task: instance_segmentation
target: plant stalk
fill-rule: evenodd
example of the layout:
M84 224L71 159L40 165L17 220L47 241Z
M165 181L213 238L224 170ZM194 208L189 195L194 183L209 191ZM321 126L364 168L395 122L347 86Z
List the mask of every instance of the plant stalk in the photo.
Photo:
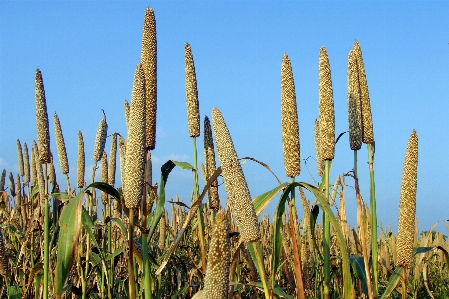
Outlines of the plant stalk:
M324 269L324 299L328 299L330 290L329 286L330 280L330 226L329 215L325 212L323 212L323 247ZM329 204L329 182L330 160L325 160L325 169L324 173L325 179L325 199Z
M368 154L368 161L370 173L370 194L371 216L371 233L372 259L373 281L373 294L374 298L378 298L378 277L377 256L378 258L377 249L377 216L375 191L374 168L374 143L370 144L367 144Z

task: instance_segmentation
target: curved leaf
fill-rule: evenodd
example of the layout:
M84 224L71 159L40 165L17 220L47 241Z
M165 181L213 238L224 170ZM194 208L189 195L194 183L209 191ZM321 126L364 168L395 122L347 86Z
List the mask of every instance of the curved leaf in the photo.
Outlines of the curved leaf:
M271 190L258 196L252 200L256 213L256 215L259 215L271 201L280 191L288 185L288 183L284 183L279 186L278 186Z
M388 284L384 292L381 297L381 299L383 299L390 295L391 293L395 288L399 281L401 277L402 269L401 267L397 267L395 271L391 276L389 280Z
M366 277L364 260L362 256L351 256L350 259L352 268L357 275L360 280L362 284L362 290L365 295L368 296L367 277Z

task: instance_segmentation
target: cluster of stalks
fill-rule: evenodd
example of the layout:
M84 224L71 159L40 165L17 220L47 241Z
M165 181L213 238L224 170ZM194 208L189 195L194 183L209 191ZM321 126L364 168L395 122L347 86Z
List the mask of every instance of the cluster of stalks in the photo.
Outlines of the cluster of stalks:
M336 146L342 134L336 138L333 94L329 58L324 46L319 50L319 93L318 116L315 122L315 139L318 185L295 181L301 170L299 131L295 86L291 62L285 53L281 65L281 121L285 174L290 181L283 183L274 175L279 183L262 195L251 196L241 164L223 115L217 107L213 109L210 120L206 115L202 131L195 68L191 46L185 45L186 102L189 134L193 142L193 163L169 160L161 168L159 181L154 182L151 155L156 146L157 68L156 22L153 9L145 10L141 58L136 68L130 103L125 101L126 134L109 133L105 113L99 124L92 156L95 162L90 182L86 182L83 133L78 132L78 159L75 188L70 185L68 161L61 122L55 112L54 123L57 155L52 154L45 92L41 70L36 70L35 89L37 136L29 152L28 145L17 140L18 174L8 174L9 186L5 186L6 170L2 171L0 184L0 297L5 298L301 298L446 298L449 294L449 246L446 236L432 229L419 234L415 217L417 180L418 138L416 131L412 132L406 150L399 206L398 235L377 223L374 171L375 144L369 95L360 45L356 42L348 57L348 130L350 149L354 151L354 160L347 166L350 170L331 181L330 174ZM166 200L165 190L169 174L175 167L192 171L193 181L190 199ZM359 187L358 155L363 142L367 145L370 182L369 204L365 203ZM355 191L357 206L357 226L352 228L346 222L345 195ZM204 162L201 166L203 183L200 182L196 139L204 132ZM56 156L68 189L60 190L54 166ZM271 200L278 200L273 219L262 213ZM115 179L117 150L121 179L121 187ZM242 158L256 162L271 172L267 164L252 158ZM227 199L219 198L219 188L225 188ZM96 170L101 171L101 181L94 181ZM109 157L104 149L110 139ZM164 209L168 201L172 210ZM318 218L321 209L322 222Z

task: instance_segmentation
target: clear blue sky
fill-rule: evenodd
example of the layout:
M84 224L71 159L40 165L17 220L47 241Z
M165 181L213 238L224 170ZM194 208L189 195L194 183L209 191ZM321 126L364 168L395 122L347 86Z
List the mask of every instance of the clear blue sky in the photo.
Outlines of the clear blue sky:
M150 6L154 9L157 23L158 57L158 100L156 148L154 152L154 176L159 181L159 167L169 159L192 162L192 142L188 135L185 100L184 45L190 43L194 58L198 84L201 119L210 114L214 105L221 110L229 128L239 157L250 156L267 163L282 180L286 182L283 165L280 111L280 73L282 56L286 52L291 59L296 87L302 158L308 158L309 173L303 162L299 181L312 182L317 179L313 141L313 124L318 112L318 57L320 46L326 46L329 55L333 84L337 133L347 131L347 55L356 38L361 44L371 99L376 146L375 167L378 219L386 227L389 223L396 232L402 169L407 141L413 129L418 131L419 145L417 216L420 230L429 229L434 222L449 218L449 200L446 189L449 176L448 147L449 117L449 2L443 2L254 2L104 2L31 2L0 1L0 168L17 174L16 138L30 145L36 137L34 87L34 72L39 66L43 75L50 121L51 146L56 156L52 116L56 112L59 116L68 152L71 183L76 180L77 133L80 129L84 135L87 173L91 170L94 137L104 108L107 115L109 134L115 131L126 136L123 103L125 99L130 99L134 70L140 58L143 19L145 8ZM263 167L248 161L243 167L253 198L276 186L276 181ZM176 193L188 204L193 180L191 173L178 170L171 175L168 182L168 196L174 198ZM337 145L331 177L350 171L353 165L348 136L344 135ZM369 191L366 146L359 152L359 167L363 197L369 203ZM352 189L346 188L346 204L350 224L354 224L356 206ZM199 155L202 161L202 135L198 140ZM56 161L60 184L65 180ZM438 229L448 232L440 222ZM272 216L273 205L266 211ZM110 143L109 139L105 149L109 153ZM353 185L349 177L345 183ZM226 198L222 191L222 205Z

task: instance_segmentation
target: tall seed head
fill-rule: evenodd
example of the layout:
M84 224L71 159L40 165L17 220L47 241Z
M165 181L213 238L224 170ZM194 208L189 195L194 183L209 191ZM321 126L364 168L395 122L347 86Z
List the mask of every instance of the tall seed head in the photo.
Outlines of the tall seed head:
M119 142L119 152L120 166L120 170L121 180L122 188L124 185L125 170L126 152L126 142L124 138L120 135Z
M354 45L354 50L356 58L357 64L358 75L361 98L362 125L362 141L367 144L370 144L374 142L374 137L372 117L368 88L366 76L364 66L361 49L357 40Z
M69 172L69 168L67 154L61 127L58 115L55 112L54 117L54 124L56 140L58 156L59 161L62 173L64 174L68 174Z
M314 130L314 136L315 150L317 167L318 175L322 176L324 172L324 161L321 156L320 143L321 140L320 135L320 123L319 119L315 119Z
M78 151L77 172L77 187L79 188L83 188L85 182L84 178L85 174L85 158L84 145L83 136L81 131L79 131L78 134Z
M39 147L39 159L41 163L50 163L50 144L49 123L47 111L45 92L42 77L41 71L37 68L35 78L35 91L36 113L36 117L37 131Z
M361 115L361 105L359 87L358 82L357 61L356 56L354 50L350 50L348 57L348 112L349 134L350 148L353 150L360 150L362 143L362 138Z
M130 107L128 102L125 98L124 104L125 120L126 124L127 132L129 131L129 115Z
M0 191L4 191L5 189L5 183L6 175L6 171L4 168L3 170L0 177Z
M319 58L319 107L320 141L321 158L324 160L331 160L334 158L335 138L335 121L334 108L332 84L330 66L327 52L325 48L321 46Z
M32 144L31 159L32 157L31 164L31 178L32 184L36 184L37 179L37 173L36 164L38 160L39 162L38 156L36 156L36 152L37 154L39 153L37 144L35 140L33 140Z
M10 271L11 271L9 263L9 260L6 251L3 235L0 229L0 274L4 276L10 275Z
M414 129L408 141L404 163L400 196L398 232L397 245L397 260L396 265L402 267L410 267L413 260L413 250L415 227L416 201L417 183L418 148L418 137Z
M28 184L30 181L30 162L28 148L26 143L24 143L23 151L24 163L24 182Z
M51 158L48 169L49 169L48 177L48 181L54 185L56 185L57 184L54 163L52 154L51 153Z
M23 158L22 147L19 139L17 139L17 148L18 162L19 174L20 176L24 176L24 165Z
M207 266L206 274L204 282L203 299L224 299L228 298L230 264L230 254L231 250L229 236L229 223L226 212L220 211L216 214L215 225L212 234L207 260L208 261Z
M112 186L114 186L115 182L116 166L116 162L117 144L117 133L113 133L112 136L112 141L111 145L109 161L108 170L108 184Z
M249 242L257 240L261 238L258 221L247 184L240 164L228 129L221 113L216 107L212 112L212 118L214 134L216 141L217 152L222 170L224 185L226 191L240 231L240 237L243 242Z
M41 164L39 160L40 159L35 159L35 163L36 171L37 182L39 186L40 199L42 200L46 198L45 187L45 182L44 178ZM33 155L34 157L38 157L39 153L38 154L38 149L37 144L35 147L35 143L33 140L33 148L32 146L33 151Z
M107 130L108 126L106 121L106 117L104 114L104 118L100 121L97 131L94 145L94 149L93 158L95 162L98 162L101 158L102 154L104 150L107 136Z
M143 28L142 46L141 53L141 61L145 76L146 115L146 148L151 150L155 149L156 129L157 94L157 49L156 26L155 16L153 9L147 8L145 12Z
M206 116L204 120L204 152L205 158L204 156L206 166L205 169L206 181L213 175L216 170L216 164L212 131L209 118ZM212 210L218 211L220 206L218 190L218 182L216 179L212 184L209 189L208 194L209 205Z
M101 162L102 162L101 167L101 182L106 183L108 183L108 163L107 156L106 152L103 152ZM107 193L102 191L101 194L101 199L103 204L105 205L107 202Z
M152 165L151 152L149 151L148 150L146 160L145 179L146 183L152 186ZM150 194L151 190L152 189L147 187L147 193Z
M188 121L189 133L190 137L198 137L200 134L200 121L199 106L196 75L193 58L190 46L187 42L185 48L185 65L186 87L186 98Z
M15 187L14 178L12 172L9 172L8 176L9 180L9 187L11 196L14 197L16 196L16 192Z
M15 187L16 195L16 205L19 206L23 203L20 202L22 201L21 194L21 186L20 175L18 174L16 174L16 189Z
M282 62L281 73L281 108L282 130L283 151L286 176L293 177L300 175L300 154L299 131L296 98L294 81L291 64L287 54L284 54Z
M145 82L144 72L140 63L136 67L132 95L130 115L128 140L126 153L125 174L123 189L126 207L131 208L136 208L140 203L143 193L145 166L145 147L146 143L145 138L146 119Z

